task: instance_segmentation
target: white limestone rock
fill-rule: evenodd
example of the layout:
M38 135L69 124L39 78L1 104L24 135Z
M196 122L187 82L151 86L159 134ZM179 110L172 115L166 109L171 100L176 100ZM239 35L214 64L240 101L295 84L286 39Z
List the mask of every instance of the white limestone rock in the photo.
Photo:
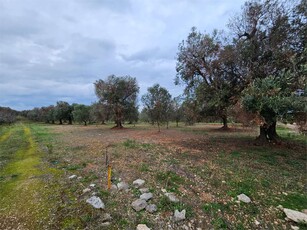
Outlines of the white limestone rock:
M251 199L247 196L245 194L241 194L237 196L238 200L241 201L245 203L250 203L251 201Z
M153 194L151 193L145 193L141 195L140 198L141 199L146 201L150 200L153 196Z
M86 200L86 202L90 204L95 208L100 209L104 209L105 207L104 203L102 202L100 198L96 196L92 196L92 197Z
M136 230L150 230L150 228L146 227L148 226L144 224L138 224Z
M176 203L180 202L179 201L179 199L172 193L165 193L165 195L169 200L170 201Z
M186 210L184 209L180 212L177 210L175 210L174 215L174 221L176 222L180 221L185 220Z
M147 204L147 203L146 201L141 199L138 199L134 201L134 203L133 201L131 205L134 210L137 211L137 212L142 210L146 208Z
M136 179L138 180L133 181L133 185L137 188L138 188L144 185L145 181L141 179Z
M297 211L285 208L283 210L287 217L289 219L295 222L299 223L303 222L307 223L307 214Z

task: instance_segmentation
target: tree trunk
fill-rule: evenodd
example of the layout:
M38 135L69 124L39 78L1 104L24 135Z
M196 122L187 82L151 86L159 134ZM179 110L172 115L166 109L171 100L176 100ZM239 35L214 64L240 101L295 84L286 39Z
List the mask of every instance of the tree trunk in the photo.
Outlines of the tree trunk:
M222 129L228 129L228 123L227 116L226 115L222 115L221 117L222 119L223 125Z
M259 135L256 139L257 143L259 144L263 144L268 142L267 131L267 126L268 125L264 124L260 126L260 133Z
M260 144L268 143L269 142L276 143L280 143L280 138L277 133L276 130L276 122L274 122L270 124L269 125L265 123L264 124L260 126L260 134L256 139L256 141Z
M61 126L63 123L61 118L59 121Z
M276 122L273 122L272 124L268 126L267 133L267 134L269 141L276 143L280 143L280 141L281 141L279 136L276 131Z
M116 126L114 127L119 128L123 128L122 124L123 123L119 120L116 121Z
M70 118L68 119L70 126L72 123L72 118Z
M157 121L158 128L158 132L160 132L160 123L161 122Z
M84 126L88 125L87 124L86 120L85 122L84 120Z
M115 109L115 116L116 122L115 120L116 126L114 127L119 128L123 128L122 123L122 111L120 107L121 106L117 106Z
M179 123L177 119L176 122L176 127L179 127Z

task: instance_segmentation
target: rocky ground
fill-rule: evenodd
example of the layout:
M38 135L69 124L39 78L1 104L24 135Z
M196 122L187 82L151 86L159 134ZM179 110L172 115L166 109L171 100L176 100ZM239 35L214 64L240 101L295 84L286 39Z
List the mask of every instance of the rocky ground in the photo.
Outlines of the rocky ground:
M148 125L127 126L122 130L112 130L110 126L77 126L61 125L45 126L38 138L39 147L44 151L44 162L53 168L62 172L61 176L52 180L46 184L46 190L55 184L60 188L54 193L57 198L56 205L52 206L52 217L48 226L41 225L47 229L189 229L285 229L306 228L306 224L300 224L285 215L284 208L299 211L306 209L306 151L305 138L294 133L289 133L283 128L280 133L287 139L280 145L254 146L253 141L258 131L236 126L227 131L220 130L218 125L207 125L202 124L195 126L164 129L160 132ZM108 190L107 163L112 167L112 186ZM43 138L42 133L48 133L48 138Z

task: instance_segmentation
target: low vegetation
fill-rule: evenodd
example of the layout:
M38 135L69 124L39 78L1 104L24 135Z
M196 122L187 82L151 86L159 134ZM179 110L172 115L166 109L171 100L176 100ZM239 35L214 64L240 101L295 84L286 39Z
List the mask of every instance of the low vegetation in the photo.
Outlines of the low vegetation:
M137 224L144 223L151 227L164 229L171 225L173 229L180 229L184 224L192 229L199 227L203 229L287 229L296 224L285 220L283 212L276 207L279 205L299 211L307 207L307 196L304 189L306 177L305 172L306 159L305 146L305 138L282 125L276 130L284 139L283 145L269 145L261 146L253 145L255 130L237 127L226 133L217 129L218 125L200 124L192 127L171 125L170 129L164 129L160 132L150 126L141 124L124 129L111 131L112 124L104 126L62 126L31 124L18 124L11 126L2 126L0 130L0 163L0 204L0 228L27 226L32 229L39 228L66 229L95 229L101 227L104 213L110 213L113 219L107 229L118 229L135 228ZM151 202L157 205L158 211L152 215L144 211L136 212L131 208L131 202L141 194L137 189L131 187L129 192L110 192L107 188L105 157L107 151L112 168L113 184L117 183L121 180L131 184L137 178L145 179L145 185L154 195ZM84 201L91 195L82 191L91 184L95 184L90 193L95 192L105 203L106 211L96 210ZM175 209L186 210L186 220L178 224L174 223L171 218ZM170 203L163 194L164 189L168 192L174 192L179 199L180 203ZM238 203L237 196L242 193L247 195L253 200L250 204ZM77 175L77 179L68 179L72 175ZM303 230L306 225L299 225Z

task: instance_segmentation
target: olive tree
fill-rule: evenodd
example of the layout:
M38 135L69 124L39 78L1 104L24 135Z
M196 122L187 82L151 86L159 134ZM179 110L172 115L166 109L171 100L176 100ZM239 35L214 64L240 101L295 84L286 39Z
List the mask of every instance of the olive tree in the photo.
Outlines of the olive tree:
M132 107L136 105L136 101L138 92L139 92L139 88L136 79L130 76L126 76L118 77L114 75L110 75L106 80L98 80L94 83L95 87L95 92L101 103L107 104L112 110L114 115L114 119L116 124L115 128L123 128L122 124L124 120L125 115L125 111L129 111Z
M72 112L74 120L77 122L83 122L85 126L88 124L86 123L90 121L90 107L82 104L75 104L74 107L73 112Z
M302 79L306 79L306 57L306 39L301 39L306 33L306 24L302 23L302 20L306 22L306 11L302 12L300 7L296 6L292 9L276 0L268 0L264 1L247 1L242 9L242 13L232 20L231 27L235 34L235 42L238 52L242 70L247 80L243 96L243 104L247 110L258 114L262 119L260 126L260 135L257 140L271 141L275 142L279 140L276 130L276 123L278 118L286 115L291 111L300 111L303 109L300 102L303 98L294 96L296 90L304 85ZM299 4L303 6L303 1ZM297 13L292 14L293 11Z
M171 100L171 96L167 90L159 85L160 84L156 84L153 86L148 88L148 93L142 96L142 100L144 107L145 110L152 122L156 122L157 123L159 132L160 132L160 126L162 122L168 122L170 117L170 110L172 101Z

